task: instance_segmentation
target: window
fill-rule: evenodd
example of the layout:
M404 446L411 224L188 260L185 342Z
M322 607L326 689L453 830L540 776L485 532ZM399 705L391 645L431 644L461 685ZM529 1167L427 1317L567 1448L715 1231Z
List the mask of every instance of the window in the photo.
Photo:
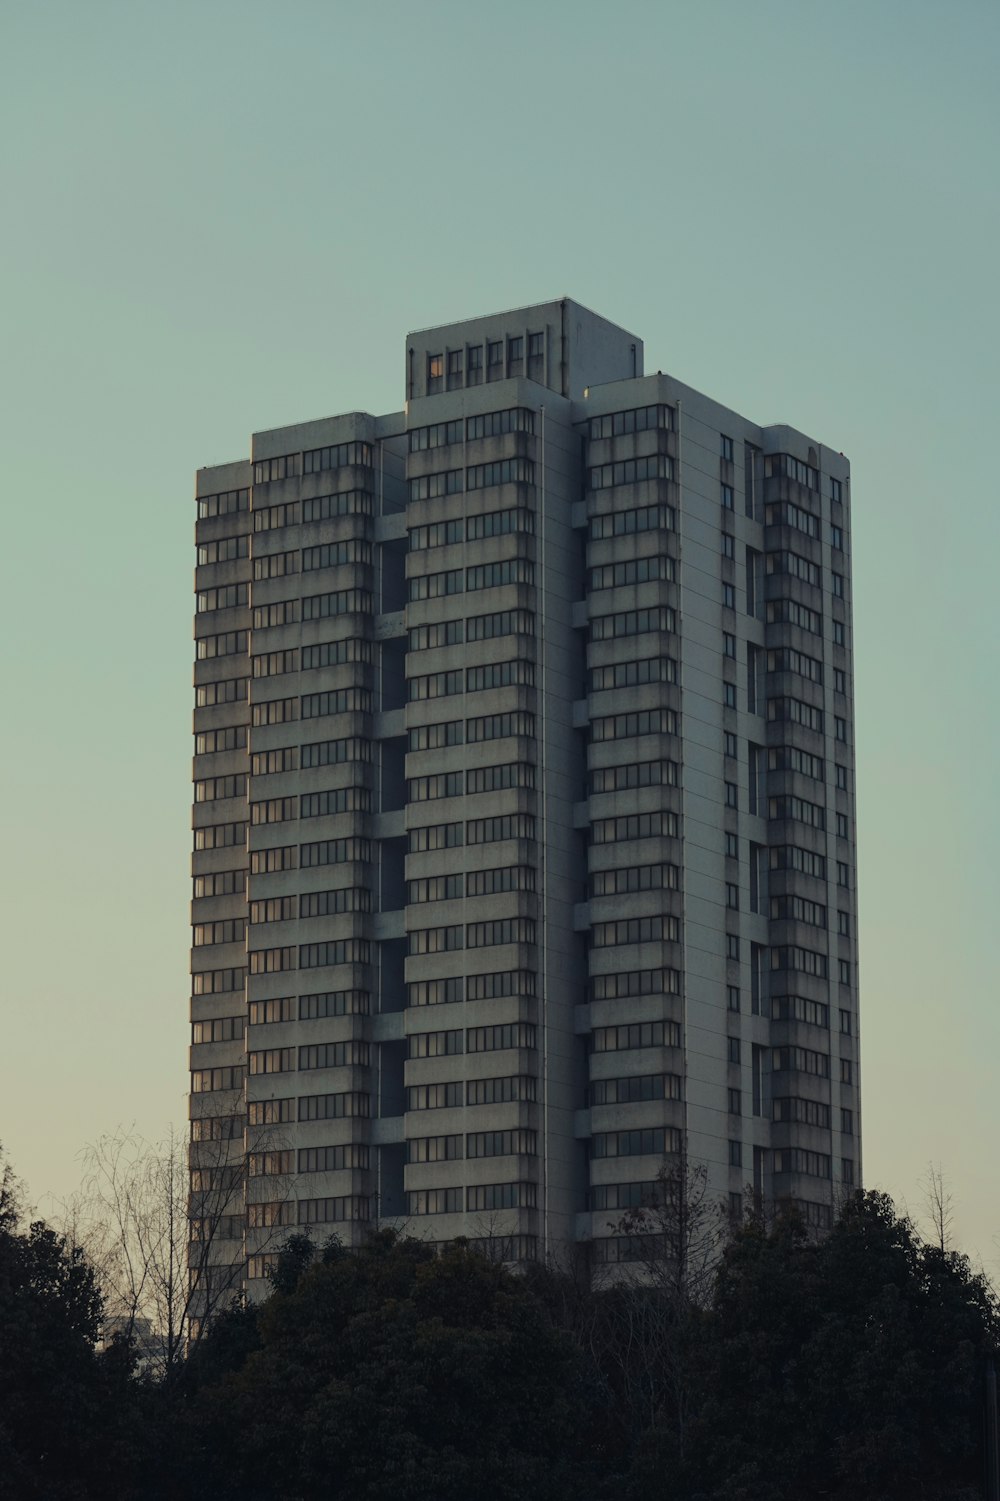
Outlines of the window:
M853 1084L853 1065L851 1060L842 1058L840 1061L840 1078L842 1084L850 1085Z
M673 427L673 409L664 405L653 405L593 418L589 422L588 437L593 441L658 428L669 430Z
M838 961L838 975L839 983L845 985L850 985L850 961L843 958Z
M735 586L730 583L724 583L722 587L723 603L723 607L735 610Z
M427 355L427 387L428 393L434 393L441 390L444 371L444 364L443 353Z
M738 1140L730 1140L728 1144L729 1150L729 1166L732 1168L742 1168L742 1143Z
M724 461L732 462L734 455L733 438L724 434L720 436L720 446L721 456Z
M723 641L724 655L732 660L736 660L736 637L731 633L727 632L723 632Z
M466 1041L467 1051L471 1053L517 1048L536 1049L536 1025L524 1022L516 1022L468 1028Z
M741 1050L740 1039L737 1037L728 1037L728 1063L735 1065L739 1065L741 1061Z
M728 933L726 937L727 957L730 961L739 961L740 957L740 941L738 935Z
M738 1012L741 1010L741 1005L740 988L730 984L727 988L727 1003L729 1011Z
M515 1102L521 1101L535 1102L537 1091L535 1077L527 1074L486 1079L475 1079L467 1081L466 1090L466 1102L469 1106Z
M832 577L832 591L835 597L844 599L844 579L843 575L837 572L833 572Z
M619 1051L662 1046L679 1047L681 1040L680 1024L672 1021L654 1021L595 1028L591 1036L591 1050L596 1053Z
M846 814L836 813L836 829L837 837L846 839L848 837L848 819Z
M645 457L623 460L591 468L588 472L588 488L593 491L650 480L674 478L672 459L666 454L655 454Z
M736 687L735 683L724 683L724 703L726 707L735 710L737 706Z
M513 377L523 374L524 342L523 336L517 336L507 339L507 356L508 376Z
M726 883L726 906L731 910L739 910L739 886L735 883Z
M406 1111L414 1111L444 1108L453 1108L462 1105L462 1083L457 1082L411 1086L406 1089Z
M741 1090L730 1087L727 1092L728 1108L729 1114L738 1116L742 1115L741 1096Z
M463 1035L460 1029L412 1033L408 1040L408 1058L413 1059L457 1055L463 1053Z
M588 525L589 540L601 540L615 536L635 534L653 530L675 530L675 513L671 506L664 504L655 505L603 513L591 516Z
M738 858L738 837L735 833L727 832L725 835L725 853L728 858Z
M850 1136L853 1135L853 1111L846 1108L842 1108L840 1113L841 1117L841 1134Z
M409 449L411 453L430 450L462 441L463 429L461 418L453 421L432 424L409 430Z
M590 1106L604 1106L646 1102L654 1100L675 1100L681 1098L681 1081L679 1075L672 1074L641 1075L631 1075L620 1078L611 1078L591 1081L588 1092Z
M738 809L738 789L736 784L730 781L724 782L725 792L725 803L728 808L734 809Z
M462 385L463 363L463 351L449 351L447 359L447 380L449 390Z
M840 716L835 716L835 737L838 742L846 743L847 739L847 723L846 719Z
M832 547L836 550L843 551L843 529L838 525L835 524L831 526L831 537Z
M787 454L765 456L765 477L784 476L793 480L797 483L811 489L819 489L819 478L817 469Z
M848 888L850 883L849 880L849 866L847 862L837 861L838 886Z
M724 483L721 486L721 503L724 509L732 511L734 508L734 490L732 485ZM729 552L723 555L732 557L733 553Z

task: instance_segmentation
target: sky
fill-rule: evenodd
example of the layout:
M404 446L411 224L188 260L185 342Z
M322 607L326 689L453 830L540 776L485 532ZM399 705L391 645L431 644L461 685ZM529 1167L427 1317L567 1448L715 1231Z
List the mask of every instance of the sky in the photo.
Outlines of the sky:
M955 1203L958 1244L1000 1274L1000 1204L995 1190L1000 1014L994 947L998 906L997 485L992 461L1000 336L997 290L1000 7L985 0L657 0L510 0L492 7L474 0L170 0L0 2L0 315L2 798L0 1139L43 1212L78 1186L81 1148L123 1124L155 1138L186 1119L194 470L248 455L250 432L352 409L399 410L406 331L568 294L645 339L646 369L662 369L761 423L785 422L848 454L852 468L865 1180L919 1215L926 1164L939 1162Z

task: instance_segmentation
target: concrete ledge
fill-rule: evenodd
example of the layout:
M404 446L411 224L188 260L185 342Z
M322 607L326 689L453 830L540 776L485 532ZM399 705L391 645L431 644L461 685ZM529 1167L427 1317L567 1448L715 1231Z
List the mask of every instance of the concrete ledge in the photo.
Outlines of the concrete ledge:
M387 941L403 938L405 934L405 913L402 908L392 911L377 913L373 916L372 935L375 941Z
M398 512L380 516L375 518L374 527L374 541L378 543L405 538L406 534L406 518L405 509Z

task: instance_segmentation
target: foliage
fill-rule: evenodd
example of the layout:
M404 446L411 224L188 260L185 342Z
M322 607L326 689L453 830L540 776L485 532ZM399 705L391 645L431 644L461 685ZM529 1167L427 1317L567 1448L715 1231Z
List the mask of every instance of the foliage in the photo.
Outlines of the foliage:
M922 1239L884 1195L858 1193L844 1205L833 1231L820 1239L790 1214L769 1225L750 1219L718 1247L719 1223L698 1173L683 1166L664 1179L658 1201L616 1225L647 1258L616 1267L596 1286L581 1264L515 1274L457 1243L440 1256L425 1244L382 1231L356 1250L291 1235L277 1258L268 1299L256 1305L230 1302L162 1380L138 1369L127 1339L98 1346L104 1307L96 1273L81 1250L43 1223L22 1227L19 1186L0 1160L0 1492L16 1501L81 1501L92 1496L121 1501L297 1501L320 1496L343 1501L474 1501L478 1498L609 1501L800 1501L971 1501L982 1496L985 1372L1000 1333L993 1292L962 1256Z

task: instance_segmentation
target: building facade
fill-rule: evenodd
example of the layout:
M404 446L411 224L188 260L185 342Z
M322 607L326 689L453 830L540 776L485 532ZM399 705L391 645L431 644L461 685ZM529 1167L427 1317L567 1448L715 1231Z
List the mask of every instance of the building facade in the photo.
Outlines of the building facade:
M463 1235L520 1261L586 1243L598 1262L628 1258L630 1240L612 1228L681 1153L707 1169L709 1190L737 1212L748 1189L768 1203L796 1198L810 1223L827 1224L840 1191L860 1181L849 463L788 426L762 428L664 374L644 375L642 341L567 299L409 335L402 413L346 415L254 435L250 458L197 473L197 525L191 1090L193 1243L205 1278L260 1277L291 1227L356 1243L379 1220L439 1242Z

